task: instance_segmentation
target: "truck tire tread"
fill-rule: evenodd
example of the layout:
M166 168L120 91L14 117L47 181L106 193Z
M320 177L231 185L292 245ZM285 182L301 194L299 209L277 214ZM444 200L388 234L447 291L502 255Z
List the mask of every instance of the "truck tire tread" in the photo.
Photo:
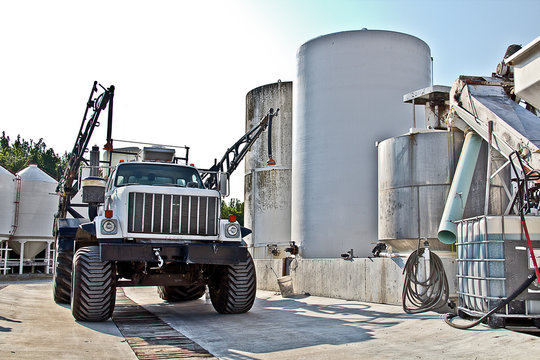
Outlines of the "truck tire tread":
M77 320L95 322L104 321L111 317L114 310L116 291L115 266L112 262L105 261L101 261L99 247L97 246L89 246L78 249L75 254L73 264L73 282L71 298L71 307L73 316Z
M55 264L53 278L53 297L55 302L61 304L69 304L71 299L72 266L73 258L73 253L69 251L57 251L55 257Z
M254 262L248 253L248 260L235 265L219 266L216 270L212 280L209 285L210 296L213 307L217 312L225 314L233 314L244 313L250 310L253 305L256 295L256 276Z

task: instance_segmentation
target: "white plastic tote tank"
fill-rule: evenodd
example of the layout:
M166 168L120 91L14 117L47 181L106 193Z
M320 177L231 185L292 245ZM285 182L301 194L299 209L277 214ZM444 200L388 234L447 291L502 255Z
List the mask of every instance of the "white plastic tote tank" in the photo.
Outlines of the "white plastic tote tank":
M309 41L300 47L297 54L297 78L295 86L293 133L292 184L292 239L301 245L301 255L306 258L337 257L353 248L355 256L368 256L377 241L377 153L376 142L407 131L411 126L411 107L403 103L403 95L415 89L420 89L431 85L431 59L429 46L423 41L413 36L396 32L373 30L362 30L336 33L319 37Z
M16 185L15 180L15 176L11 172L0 166L0 241L8 239L13 224L15 208Z
M57 181L40 169L35 164L31 164L26 168L22 170L18 174L21 180L20 199L18 227L12 242L10 240L10 247L19 255L21 251L21 243L25 243L23 255L24 259L33 259L36 255L47 247L47 243L54 240L52 234L54 215L58 208L58 198L55 193Z
M267 165L268 157L268 133L264 132L248 152L245 159L245 182L244 225L254 232L246 238L248 244L253 246L253 256L257 259L273 258L288 256L284 250L289 244L291 237L291 167L292 155L291 151L292 143L292 82L278 82L253 89L246 96L246 131L252 129L268 112L272 107L275 111L279 108L278 116L272 119L272 156L276 164L271 166Z

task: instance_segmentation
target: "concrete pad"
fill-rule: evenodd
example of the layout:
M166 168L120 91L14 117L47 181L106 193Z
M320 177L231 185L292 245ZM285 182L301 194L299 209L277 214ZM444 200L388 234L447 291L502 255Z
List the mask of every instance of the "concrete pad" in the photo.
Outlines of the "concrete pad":
M77 322L72 316L69 305L60 306L54 303L52 296L52 285L50 280L11 282L0 283L0 358L7 359L137 359L129 346L115 325L111 320L100 323Z
M355 258L351 260L344 260L339 258L327 259L311 259L295 258L290 265L290 274L292 278L294 290L298 294L308 293L317 296L397 305L401 305L402 299L402 291L404 279L403 268L408 258L403 257L395 257L393 258ZM279 276L285 275L282 271L283 259L254 259L257 273L257 288L272 291L279 291L275 273ZM449 283L449 294L455 294L457 287L457 262L452 258L441 258Z
M432 312L419 315L406 315L399 306L377 304L309 296L285 299L273 292L259 291L254 307L249 313L236 315L222 315L215 312L209 300L201 299L185 303L168 304L157 297L155 288L124 288L126 295L158 316L174 328L198 343L215 356L224 359L350 359L367 358L390 359L400 358L407 359L494 359L525 358L540 353L540 338L503 329L496 330L485 327L480 327L467 331L454 329L444 323L440 315Z
M255 306L248 314L224 315L215 312L210 302L204 298L189 302L171 304L160 299L154 286L137 288L124 288L125 294L219 358L240 360L255 359L349 359L368 358L391 359L458 359L465 358L486 359L531 358L540 352L540 337L517 333L502 329L494 330L482 326L470 331L454 329L445 324L436 312L417 315L404 314L400 306L376 304L311 296L284 299L274 292L259 291ZM74 321L68 306L54 304L50 280L0 283L0 359L137 359L112 321L100 323L83 323ZM147 325L143 322L139 325L143 328Z

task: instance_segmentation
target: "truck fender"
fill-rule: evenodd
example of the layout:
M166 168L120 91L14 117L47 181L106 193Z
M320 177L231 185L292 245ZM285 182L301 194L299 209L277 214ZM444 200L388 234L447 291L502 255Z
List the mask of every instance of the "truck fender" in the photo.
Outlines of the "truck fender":
M243 238L248 235L252 233L252 230L246 227L241 226L240 228L241 232L241 237Z
M95 225L93 222L89 222L80 225L77 231L76 238L79 240L92 240L96 238L96 232Z

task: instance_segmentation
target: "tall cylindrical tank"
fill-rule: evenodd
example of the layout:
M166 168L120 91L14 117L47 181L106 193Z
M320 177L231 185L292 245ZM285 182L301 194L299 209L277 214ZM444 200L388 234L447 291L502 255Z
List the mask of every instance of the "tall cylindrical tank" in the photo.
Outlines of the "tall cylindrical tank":
M416 130L414 132L384 140L378 144L378 175L379 213L378 226L379 240L391 245L394 252L409 253L417 248L419 238L422 246L424 237L429 241L431 249L437 251L452 251L452 246L441 243L437 238L437 232L455 170L465 138L461 131L430 130ZM487 160L487 144L483 142L475 169L470 195L467 200L464 216L466 218L484 214L485 185ZM502 184L509 181L508 167L491 181L490 194L490 213L503 213L508 201ZM504 162L504 158L493 152L492 160L493 168L498 169Z
M0 167L0 240L7 240L12 229L15 210L15 203L16 189L15 176L10 172L1 166Z
M300 47L297 54L297 81L295 85L295 103L293 131L292 226L292 240L301 243L301 255L307 258L339 257L341 253L354 249L354 256L368 256L377 241L377 151L374 143L399 133L405 133L410 126L411 109L402 100L405 93L431 85L431 61L430 50L427 44L414 36L390 31L361 30L330 34L313 39Z
M255 142L245 158L245 201L244 206L245 226L254 231L247 239L248 243L253 246L253 252L254 258L259 259L281 257L287 254L283 249L289 245L291 237L291 168L292 146L292 82L280 82L259 87L252 90L246 95L246 131L257 125L261 118L265 116L272 107L276 111L279 107L279 115L273 118L271 132L272 156L277 164L271 166L267 165L268 157L268 136L266 132Z
M57 181L40 169L35 164L31 164L26 168L21 170L18 174L21 180L18 227L12 242L10 240L10 247L18 254L20 254L21 248L21 243L24 243L24 259L31 259L47 247L47 243L53 240L52 232L54 215L58 207L58 198L55 193L57 184Z

